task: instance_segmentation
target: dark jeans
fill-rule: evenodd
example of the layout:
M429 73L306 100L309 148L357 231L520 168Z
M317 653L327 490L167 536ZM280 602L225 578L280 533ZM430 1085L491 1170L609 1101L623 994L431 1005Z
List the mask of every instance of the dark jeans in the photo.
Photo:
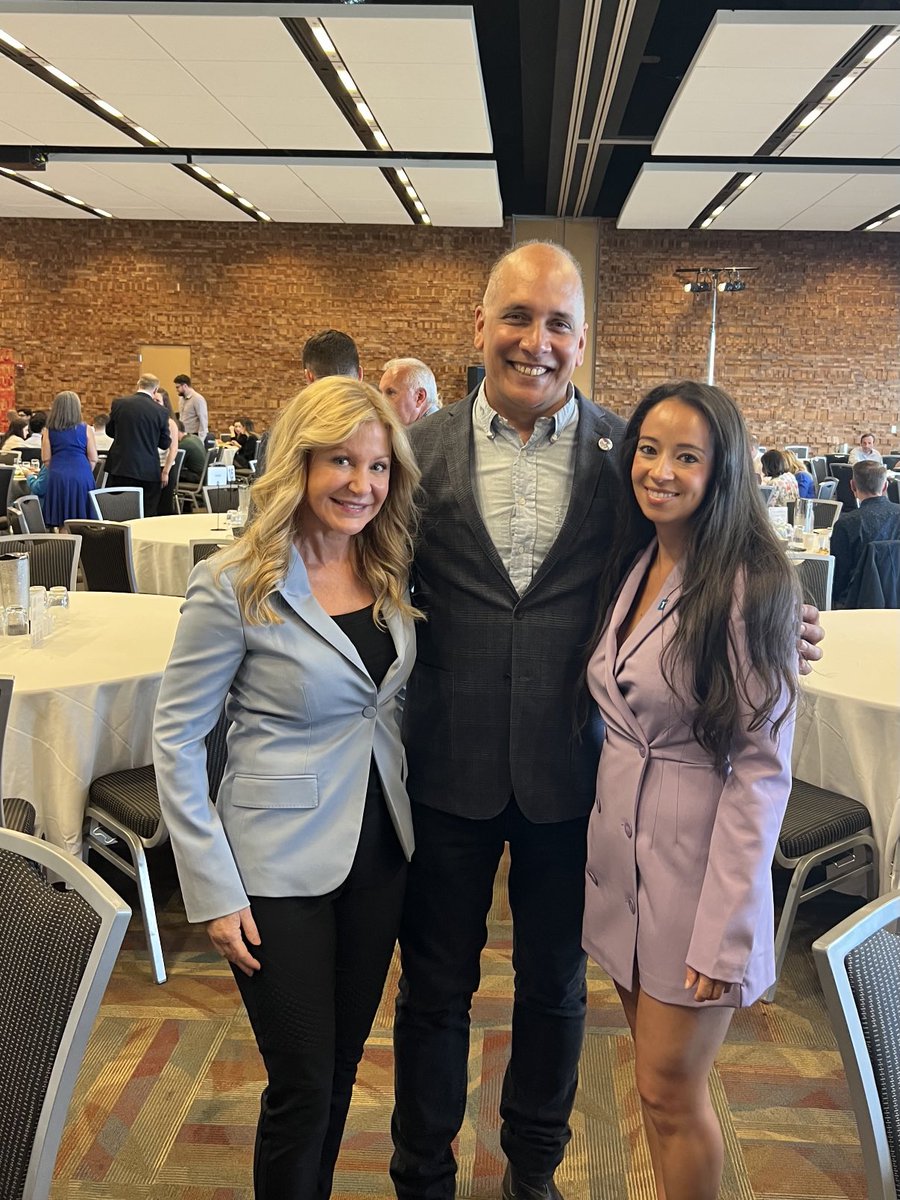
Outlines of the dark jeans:
M394 1030L396 1100L392 1126L395 1145L390 1171L400 1200L449 1200L454 1195L456 1166L451 1146L465 1115L471 1001L480 979L479 958L487 937L486 919L492 900L494 877L506 841L510 847L509 896L513 918L513 962L515 978L511 1055L501 1093L501 1147L523 1181L538 1184L548 1181L561 1161L570 1135L568 1121L575 1095L586 1004L585 957L581 946L587 818L544 825L529 823L513 800L497 818L477 822L413 804L416 849L410 869L400 935L402 970Z
M406 877L405 863L379 886L357 886L353 872L341 887L323 897L251 898L251 907L261 938L261 947L252 949L263 968L252 977L234 971L267 1072L268 1084L262 1095L254 1158L254 1183L256 1200L325 1200L331 1193L333 1174L358 1066L381 996L397 933Z
M161 477L155 481L151 481L110 474L106 478L105 487L136 487L143 490L143 508L145 517L158 516L158 508L162 488Z

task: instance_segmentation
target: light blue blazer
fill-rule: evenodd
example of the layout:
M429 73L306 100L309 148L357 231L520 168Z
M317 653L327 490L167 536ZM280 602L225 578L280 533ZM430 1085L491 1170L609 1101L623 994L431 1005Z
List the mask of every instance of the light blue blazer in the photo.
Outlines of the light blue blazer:
M302 557L292 548L289 571L274 600L283 624L251 625L244 623L227 570L215 582L211 565L202 561L192 572L172 652L161 686L154 723L154 762L162 812L172 841L188 919L197 923L234 912L248 905L248 896L308 896L325 894L340 885L349 873L358 844L371 759L375 760L390 815L407 859L414 847L400 727L403 688L413 666L416 642L410 619L394 614L386 619L398 655L377 688L354 647L313 597ZM232 724L227 737L228 761L215 808L209 801L204 740L224 705Z

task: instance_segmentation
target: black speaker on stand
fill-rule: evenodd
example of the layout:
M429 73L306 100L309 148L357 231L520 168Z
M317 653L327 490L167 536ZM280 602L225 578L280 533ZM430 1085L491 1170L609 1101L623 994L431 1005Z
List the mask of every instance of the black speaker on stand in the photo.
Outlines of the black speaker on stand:
M472 365L467 367L467 394L477 389L480 385L485 375L485 370L482 364Z

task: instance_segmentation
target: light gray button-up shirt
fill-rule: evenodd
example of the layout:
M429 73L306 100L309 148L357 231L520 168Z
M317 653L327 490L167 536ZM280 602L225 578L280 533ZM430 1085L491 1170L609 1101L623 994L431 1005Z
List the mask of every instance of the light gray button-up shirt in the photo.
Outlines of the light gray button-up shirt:
M567 511L573 482L578 406L571 382L565 405L551 416L539 418L528 441L523 443L517 430L490 406L482 383L473 407L473 493L488 532L518 594L523 594L556 538Z

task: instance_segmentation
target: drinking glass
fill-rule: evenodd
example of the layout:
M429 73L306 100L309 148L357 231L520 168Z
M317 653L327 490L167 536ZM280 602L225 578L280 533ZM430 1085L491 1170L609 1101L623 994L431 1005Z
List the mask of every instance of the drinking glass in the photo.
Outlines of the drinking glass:
M69 592L64 586L55 586L50 589L48 595L48 615L51 620L51 625L53 629L61 628L67 623L69 615Z
M7 636L25 636L29 633L28 620L28 615L25 608L21 606L9 606L5 611Z

